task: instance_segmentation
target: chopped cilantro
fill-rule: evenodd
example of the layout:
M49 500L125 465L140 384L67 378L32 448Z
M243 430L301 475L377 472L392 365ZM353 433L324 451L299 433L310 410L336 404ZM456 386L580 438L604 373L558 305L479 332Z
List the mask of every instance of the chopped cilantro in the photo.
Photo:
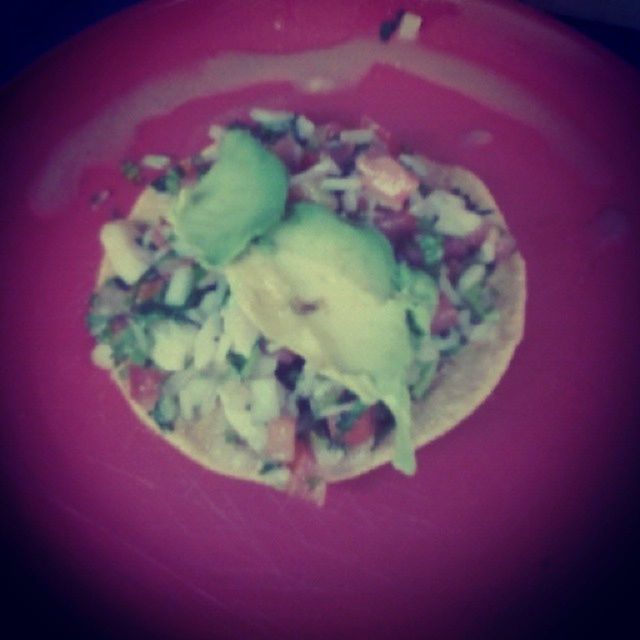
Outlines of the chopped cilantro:
M174 423L178 415L178 410L177 403L174 397L169 395L163 395L150 413L150 415L159 426L161 430L166 432L174 430Z
M241 378L245 378L249 376L254 368L261 354L260 348L257 342L256 342L248 358L245 358L244 364L241 368L240 373Z
M225 432L224 437L225 442L229 444L240 445L244 445L245 443L243 439L234 431L229 430Z
M410 390L411 396L414 401L422 398L431 384L435 375L437 368L437 360L427 363L422 367L417 381L412 386Z
M493 291L483 283L478 283L463 292L464 301L471 311L473 322L480 322L495 308L495 295Z
M217 290L217 282L202 288L194 288L189 295L184 305L187 309L191 309L199 306L202 300L207 293Z
M419 323L416 317L415 310L407 309L406 314L406 321L410 331L412 334L419 337L424 335L425 331L424 326Z
M164 193L165 192L174 195L179 192L181 185L181 173L176 166L165 174L155 179L151 183L151 185L156 191Z
M268 127L261 124L253 125L250 130L253 136L261 142L268 145L276 142L287 133L288 129Z
M106 315L93 313L89 313L86 319L86 323L91 335L99 339L103 339L109 328L110 317Z
M424 260L426 265L435 265L442 261L444 254L443 238L438 235L425 234L418 237L418 242L423 254Z
M305 362L303 358L299 356L295 356L291 362L278 361L275 370L275 375L278 380L284 387L290 391L294 390L296 386L303 369Z
M373 448L375 449L386 437L391 432L395 426L395 419L392 413L384 403L378 402L374 407L374 416L375 432Z
M162 319L170 319L180 323L194 325L199 327L200 324L185 314L185 309L181 307L173 307L152 299L135 305L132 309L133 314L139 316L146 316L142 321L149 322Z
M369 407L358 399L352 408L347 412L341 413L336 423L336 427L342 432L347 431L352 427L355 422L366 410Z
M259 471L259 475L263 475L277 469L279 469L283 466L281 462L273 461L265 461Z
M149 349L149 340L143 329L134 323L130 322L127 326L112 337L111 341L114 363L119 364L127 360L141 365L146 362Z
M236 353L232 351L228 351L226 358L227 362L239 373L241 373L247 362L247 358L240 354Z

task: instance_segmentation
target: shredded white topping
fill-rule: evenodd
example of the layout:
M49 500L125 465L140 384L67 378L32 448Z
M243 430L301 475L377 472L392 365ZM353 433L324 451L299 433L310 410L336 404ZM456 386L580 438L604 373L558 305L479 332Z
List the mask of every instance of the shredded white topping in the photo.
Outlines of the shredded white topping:
M422 18L415 14L408 12L402 16L397 32L397 38L406 41L416 41L422 22Z
M171 161L170 157L165 155L159 154L146 154L141 160L141 165L148 168L160 170L164 169L168 167Z
M94 365L103 369L111 369L113 366L113 355L111 346L104 343L100 343L93 348L91 355L91 359Z
M341 192L352 191L356 191L360 190L362 185L359 177L355 176L354 177L340 178L327 178L322 181L320 186L323 190Z
M375 135L371 129L355 129L353 130L343 130L340 134L340 139L343 143L360 144L367 144L373 142Z

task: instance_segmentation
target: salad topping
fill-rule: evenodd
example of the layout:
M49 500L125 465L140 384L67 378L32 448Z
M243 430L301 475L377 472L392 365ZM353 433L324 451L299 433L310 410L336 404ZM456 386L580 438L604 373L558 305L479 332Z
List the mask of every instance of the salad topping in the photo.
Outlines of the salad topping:
M265 479L318 502L324 496L323 469L394 439L394 466L410 474L415 468L411 429L411 406L425 397L449 360L469 343L493 339L499 316L490 278L495 266L514 252L516 243L489 210L480 209L467 194L427 186L428 165L420 155L392 153L389 133L367 119L351 130L332 122L318 126L301 114L254 109L245 120L211 128L212 144L188 162L172 166L164 156L146 155L144 163L164 172L150 183L146 197L160 198L167 214L108 222L100 237L111 272L92 296L87 322L97 342L93 362L113 371L133 399L165 433L180 423L203 419L221 407L227 438L259 459Z

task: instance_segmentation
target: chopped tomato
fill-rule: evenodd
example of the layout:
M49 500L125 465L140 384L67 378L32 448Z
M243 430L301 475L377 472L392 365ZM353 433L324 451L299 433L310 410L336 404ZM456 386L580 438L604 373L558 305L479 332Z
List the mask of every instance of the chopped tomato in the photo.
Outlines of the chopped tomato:
M413 236L418 230L418 221L416 217L405 210L389 212L377 210L373 221L377 228L393 242Z
M424 252L420 246L413 237L407 241L401 242L396 248L395 246L397 259L406 261L409 266L420 269L425 266Z
M151 236L151 240L155 246L159 249L168 246L168 241L162 230L162 228L158 226L153 228Z
M196 180L199 176L199 167L198 163L194 157L190 157L182 160L177 164L178 169L183 172L183 178L187 181L192 181Z
M266 453L271 459L283 462L290 462L294 459L295 451L295 441L296 421L294 417L290 416L280 416L270 421L267 426L267 440Z
M299 171L304 171L310 168L316 164L319 160L319 155L317 152L306 150L303 154L298 167Z
M374 407L369 407L356 419L349 430L344 433L343 440L348 447L354 447L363 443L372 438L375 433L375 416Z
M153 279L143 282L139 285L136 294L136 302L141 303L150 300L160 293L165 284L165 280L159 276Z
M277 358L278 364L286 365L290 365L300 358L297 354L290 350L285 348L283 348L278 350L277 354Z
M166 374L156 369L143 367L138 365L130 365L129 370L129 391L133 400L141 405L145 410L149 411L154 408L160 396L161 388L166 378Z
M358 196L357 209L359 211L366 211L368 208L369 204L368 199L363 195Z
M496 241L495 252L495 258L498 263L506 259L514 252L516 247L516 243L513 237L507 234L502 236Z
M454 237L448 236L444 238L443 246L445 259L454 258L464 258L470 253L471 248L465 238L461 237Z
M316 128L316 133L318 142L321 146L325 144L331 140L336 140L339 136L344 127L340 124L336 122L329 122L325 124Z
M338 166L343 167L352 159L355 151L355 145L350 143L342 143L339 145L329 149L329 154L330 156Z
M458 312L447 296L440 292L437 308L431 321L431 325L430 329L432 334L438 334L449 329L457 324Z
M487 237L489 231L492 227L492 225L485 222L480 225L477 229L465 237L470 246L475 248L479 248L483 243Z
M387 155L361 154L356 161L356 166L362 176L365 188L373 192L383 205L395 210L401 210L410 194L414 192L419 186L419 180L405 169L399 162Z
M360 125L362 128L371 129L375 132L376 136L385 144L389 144L392 139L391 133L370 117L367 115L363 115L360 120Z
M324 502L326 493L326 483L319 470L312 449L308 443L300 439L296 439L294 460L290 465L291 474L287 488L289 495L296 496L321 506Z
M126 315L118 315L113 317L110 321L109 325L112 335L116 335L127 328L128 324L128 319Z
M298 143L289 136L284 136L277 141L271 148L271 149L284 163L290 171L297 171L303 156L303 149Z
M475 231L464 237L455 237L447 236L444 240L444 255L445 259L450 258L465 258L470 252L479 248L487 237L491 225L481 224Z
M449 280L454 286L466 267L466 258L447 258L446 263L446 272Z
M398 144L397 139L393 137L390 131L382 126L370 117L366 115L360 119L360 126L363 128L373 129L378 140L377 145L374 141L374 146L384 150L387 153L393 156L397 156L401 151L400 145Z

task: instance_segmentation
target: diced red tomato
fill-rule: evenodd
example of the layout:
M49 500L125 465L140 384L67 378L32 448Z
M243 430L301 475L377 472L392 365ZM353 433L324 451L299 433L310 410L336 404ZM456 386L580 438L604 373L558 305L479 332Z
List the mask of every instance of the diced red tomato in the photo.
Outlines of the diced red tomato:
M482 223L476 230L471 233L465 238L471 247L479 248L484 242L492 226L491 224L487 223Z
M440 293L437 307L431 322L431 334L438 334L449 329L457 324L458 316L458 312L447 296L442 293Z
M342 143L337 146L333 147L329 149L329 154L330 156L338 166L342 167L353 157L355 150L355 145L350 143Z
M409 238L415 234L418 230L418 221L416 217L405 210L391 212L377 210L373 221L377 228L393 242Z
M294 459L295 451L295 441L296 421L294 417L290 416L280 416L270 421L267 426L267 440L266 453L271 459L283 462L290 462Z
M406 261L409 266L419 269L425 267L425 260L423 251L417 242L412 237L408 241L402 242L399 246L395 247L397 258Z
M455 237L447 236L444 240L444 254L445 260L449 258L465 258L470 252L479 248L486 238L491 227L487 224L481 224L475 231L464 237Z
M193 160L195 159L190 157L184 159L180 161L177 165L184 173L184 181L192 181L198 179L198 164Z
M151 240L158 249L163 247L168 246L168 241L166 237L162 231L161 227L158 226L153 228L151 235Z
M272 147L272 151L278 156L291 171L297 171L303 156L303 149L296 141L289 136L284 136L277 141Z
M375 133L378 141L374 143L374 147L379 149L385 153L395 157L402 151L397 141L397 139L393 137L390 131L368 116L366 115L360 119L360 126L363 128L367 128L372 129Z
M165 280L161 277L158 277L141 283L136 292L136 301L138 303L147 301L155 297L161 291L165 284Z
M324 503L326 492L326 483L319 470L312 450L309 444L300 439L296 439L294 460L290 465L291 474L287 488L289 495L298 497L314 503L320 506Z
M367 153L359 155L356 161L356 166L362 176L364 187L374 193L383 205L395 210L401 210L410 194L414 192L419 186L419 180L392 157L387 155L376 155Z
M358 196L357 209L359 211L366 211L368 208L369 204L368 199L363 195Z
M299 356L291 350L284 348L278 350L277 355L277 360L279 364L286 365L290 365L294 363Z
M299 171L304 171L315 165L319 160L319 153L312 151L305 150L299 163L298 167Z
M450 282L455 286L457 283L459 278L465 269L466 267L466 260L463 258L448 258L445 263L447 271L447 275Z
M470 252L471 248L465 238L458 237L446 236L443 243L444 255L445 260L451 258L464 258Z
M118 315L113 317L110 321L109 326L112 334L116 335L127 328L128 324L128 320L126 315Z
M355 421L349 430L344 434L343 441L347 446L352 447L362 444L373 437L375 433L375 425L374 408L370 407L361 414Z
M316 133L318 142L322 146L328 141L337 139L340 133L344 128L342 125L336 122L329 122L316 128Z
M149 411L154 408L160 396L162 386L167 376L165 373L155 369L132 364L129 368L129 391L133 400L142 406L145 410Z
M495 252L495 258L497 263L501 262L507 258L515 251L516 245L515 239L507 234L502 236L496 241Z
M371 129L375 132L376 136L385 144L389 144L392 138L391 133L377 122L367 115L363 115L360 120L360 125L362 128Z

